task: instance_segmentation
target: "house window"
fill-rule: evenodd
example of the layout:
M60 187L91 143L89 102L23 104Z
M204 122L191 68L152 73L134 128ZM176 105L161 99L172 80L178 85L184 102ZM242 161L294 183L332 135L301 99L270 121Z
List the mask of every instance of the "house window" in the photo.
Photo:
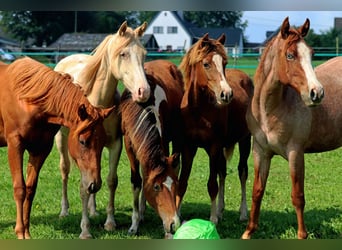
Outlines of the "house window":
M167 29L167 33L170 34L177 34L178 33L177 30L178 32L177 26L168 26Z
M153 29L153 33L156 34L163 34L163 27L161 26L154 26Z

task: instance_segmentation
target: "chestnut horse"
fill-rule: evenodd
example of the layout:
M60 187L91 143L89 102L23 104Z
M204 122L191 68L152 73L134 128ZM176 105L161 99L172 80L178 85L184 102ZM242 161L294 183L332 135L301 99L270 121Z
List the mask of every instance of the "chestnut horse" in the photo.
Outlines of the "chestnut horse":
M144 104L137 103L132 100L131 93L126 90L123 94L120 108L122 119L122 127L126 150L130 162L131 170L131 177L133 196L133 205L132 224L129 230L129 234L136 234L144 213L146 200L154 209L162 219L166 238L175 233L180 225L180 221L176 204L176 194L178 182L178 174L180 146L179 124L180 116L180 112L179 108L183 93L183 82L181 73L173 63L163 60L148 61L144 65L148 81L151 87L151 98ZM172 150L173 154L169 157L169 143L172 142ZM143 186L143 192L139 203L139 195ZM142 179L140 175L139 162L141 165Z
M292 183L291 199L297 215L298 229L297 235L299 239L308 238L303 216L305 203L304 192L304 152L319 152L329 150L341 146L340 122L342 118L339 110L341 95L341 73L331 64L317 68L316 75L313 69L311 62L313 50L307 45L304 39L310 29L310 23L308 18L300 28L291 28L288 17L283 21L280 31L267 45L264 51L259 65L256 71L254 80L255 90L251 105L247 114L247 122L253 136L254 180L252 204L249 222L242 238L248 239L257 228L262 199L264 194L272 157L278 154L288 161ZM324 94L323 87L327 92L327 98L322 102Z
M182 164L179 182L179 193L177 197L177 203L178 209L186 191L193 161L198 147L204 148L209 157L210 174L207 187L211 202L210 220L215 224L222 216L224 208L224 192L226 173L226 161L230 159L234 150L235 144L239 143L240 159L238 168L242 194L240 209L240 220L247 220L246 183L248 173L247 161L250 153L251 137L245 119L245 115L253 93L253 85L251 80L244 72L237 70L225 70L228 59L223 45L225 40L224 34L218 40L210 39L207 33L192 46L181 62L180 68L184 76L185 93L181 103L181 112L184 128L184 145L182 153ZM219 177L219 184L216 182ZM218 203L216 200L218 194Z
M39 172L45 160L49 154L53 146L54 137L61 125L69 128L68 146L72 157L80 169L81 175L81 185L80 190L83 206L88 204L89 194L97 192L101 186L100 166L101 154L104 145L105 133L102 122L114 108L102 109L93 107L86 98L80 88L72 83L70 76L61 74L54 71L42 64L29 58L22 58L9 65L0 64L0 82L1 86L0 97L1 101L0 106L0 147L8 146L8 159L12 176L14 195L17 211L15 231L19 239L30 239L30 213L37 186ZM27 169L26 184L23 174L23 154L26 149L29 155ZM87 218L82 217L82 224L89 225Z
M134 30L127 26L127 22L123 22L116 34L108 35L98 46L91 55L79 54L72 55L63 59L56 65L55 70L71 74L74 78L75 83L81 85L85 92L90 103L95 106L108 107L119 104L120 100L120 95L116 92L118 81L121 80L126 87L130 90L134 101L143 102L149 98L150 88L146 79L143 67L146 51L139 40L145 31L147 24L145 23ZM120 122L117 112L113 112L104 122L107 138L105 146L109 152L109 173L107 179L107 183L109 190L109 199L107 207L107 218L103 228L109 231L114 230L117 226L114 218L115 206L114 208L115 192L118 182L117 169L122 147L122 136L120 132ZM61 211L60 216L67 216L69 204L67 194L67 188L70 165L66 143L67 130L63 128L56 134L56 143L60 156L60 167L62 178L62 194ZM96 215L96 206L94 194L90 199L89 208L91 216ZM92 236L87 229L82 228L81 238L91 238Z

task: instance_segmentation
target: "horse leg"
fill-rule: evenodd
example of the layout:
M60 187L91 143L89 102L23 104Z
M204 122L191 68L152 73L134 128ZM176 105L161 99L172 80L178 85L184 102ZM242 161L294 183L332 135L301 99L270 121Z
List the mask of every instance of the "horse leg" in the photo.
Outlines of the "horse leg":
M67 143L67 139L68 129L65 127L61 127L61 129L56 133L55 138L56 146L60 156L60 163L59 163L62 180L62 193L61 208L60 217L64 217L68 215L69 203L68 198L68 194L67 190L68 186L68 178L70 171L70 162Z
M80 239L88 239L92 238L92 236L89 231L90 227L90 223L88 215L88 209L89 195L81 183L80 188L80 193L82 204L82 216L80 226L81 230L81 234L79 236Z
M126 151L128 159L129 159L131 171L131 182L133 197L133 208L132 215L131 220L132 218L132 223L128 231L129 236L130 235L134 235L137 233L140 221L141 221L139 205L139 197L141 192L142 184L142 179L140 175L139 166L139 162L136 158L134 153L131 147L130 146L130 142L129 138L125 136L124 138L125 142Z
M29 155L29 159L27 167L26 190L26 197L24 203L24 216L25 235L25 239L27 239L31 238L29 229L30 225L30 216L32 205L36 191L38 180L39 173L44 162L51 150L52 146L52 143L50 147L46 147L44 150L40 150L40 154L39 155L35 155L31 153Z
M182 165L180 174L179 178L179 182L178 191L176 197L176 208L177 206L179 216L181 216L181 206L182 200L186 191L188 183L188 181L191 171L193 160L195 156L197 149L197 147L186 144L185 143L182 152Z
M25 179L24 181L22 165L23 167L23 155L24 151L21 147L13 146L11 145L20 145L16 139L13 144L8 138L8 159L12 178L14 198L16 205L16 219L15 232L18 239L25 239L25 230L23 216L23 205L26 194Z
M210 221L217 225L218 219L222 217L225 205L224 200L225 185L226 171L226 161L223 153L223 149L218 147L213 147L210 151L206 150L209 156L209 161L210 169L209 178L207 183L207 187L208 193L210 197L211 203L211 208ZM219 198L217 204L217 197L219 193ZM217 178L219 176L219 183L218 185Z
M242 239L250 239L252 234L254 233L258 226L258 222L260 214L260 209L262 200L266 186L267 178L268 178L271 160L273 156L272 154L269 154L261 148L259 144L254 140L253 147L254 172L254 181L252 195L252 204L249 221L246 229L242 236Z
M251 137L249 134L248 136L239 142L239 154L240 154L238 167L239 177L241 189L241 193L240 214L240 221L245 221L248 219L247 212L246 190L246 184L248 176L248 158L250 154L251 148Z
M117 171L120 157L122 150L122 138L121 134L119 135L118 135L109 149L109 173L107 177L107 184L109 191L109 200L106 211L107 213L107 218L105 223L104 226L107 231L112 231L116 229L116 224L114 216L115 210L115 194L118 184L118 178Z
M292 190L291 194L292 202L296 212L297 218L298 228L297 235L298 239L306 239L308 235L306 229L304 221L304 209L305 205L304 186L305 167L304 166L304 152L300 150L290 150L289 157L289 162L290 172L292 183Z
M120 117L117 113L113 113L112 115L105 120L106 126L110 128L105 130L110 132L112 140L108 146L109 154L109 172L107 178L107 185L109 192L109 201L106 209L107 215L106 221L104 225L105 230L112 231L116 229L116 224L114 216L115 210L115 194L118 184L118 178L117 171L122 149L123 144L122 140L121 125L121 121ZM117 105L120 97L116 95L116 100L115 104Z

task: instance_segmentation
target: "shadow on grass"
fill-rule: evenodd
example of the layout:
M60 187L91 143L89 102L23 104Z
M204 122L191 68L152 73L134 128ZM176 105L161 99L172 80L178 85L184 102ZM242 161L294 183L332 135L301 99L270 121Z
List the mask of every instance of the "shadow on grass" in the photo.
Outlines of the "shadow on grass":
M95 239L162 239L164 236L162 221L152 208L147 207L144 220L140 225L138 236L128 236L127 232L131 224L131 208L128 207L115 213L115 218L117 225L116 231L111 232L107 232L103 227L106 217L105 210L100 210L100 215L90 219L91 225L90 231ZM47 214L43 216L31 216L31 233L33 238L45 238L78 239L80 232L81 211L77 214L72 214L60 219L58 214ZM253 235L252 239L263 239L296 238L297 226L296 216L293 208L288 211L270 211L262 208L259 223L259 228ZM342 239L342 232L332 225L337 221L340 230L342 222L341 219L342 210L338 208L327 208L323 210L315 209L307 209L304 214L307 228L309 234L309 238L322 239ZM217 226L218 233L222 239L239 239L246 228L247 222L239 222L239 212L225 209L223 217ZM182 220L189 220L194 218L209 219L210 211L210 205L199 203L188 203L184 202L182 206ZM15 222L15 217L12 221L0 221L0 235L6 229L10 227L14 228ZM39 230L46 227L50 228L42 233ZM47 236L50 230L51 235Z

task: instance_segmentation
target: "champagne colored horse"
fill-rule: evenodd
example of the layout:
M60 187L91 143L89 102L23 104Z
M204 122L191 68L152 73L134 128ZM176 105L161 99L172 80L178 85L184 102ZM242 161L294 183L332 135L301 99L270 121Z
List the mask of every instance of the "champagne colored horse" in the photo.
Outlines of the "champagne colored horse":
M45 160L52 149L54 137L62 124L70 129L68 140L70 154L75 161L81 172L81 185L80 190L83 206L87 206L89 194L97 192L101 186L100 163L102 150L104 145L105 133L102 123L112 110L112 108L104 110L92 106L86 98L80 88L72 83L70 76L60 74L40 63L29 58L22 58L9 65L0 64L0 147L8 146L8 157L13 183L14 199L16 203L17 213L15 231L18 239L30 239L30 213L37 186L39 172ZM29 155L27 169L26 182L23 175L23 154L26 149ZM86 218L82 217L82 223L86 225L90 223Z
M308 18L300 28L290 28L288 17L284 19L279 34L272 39L266 47L262 56L254 78L255 91L251 106L247 114L248 125L253 136L254 180L252 204L249 223L241 238L249 239L253 232L257 229L262 199L264 194L272 157L278 154L288 161L292 183L291 199L297 215L298 229L297 235L299 239L308 238L303 216L305 203L304 192L304 152L319 152L333 149L342 145L341 132L342 115L339 108L342 96L341 73L341 65L333 62L318 67L315 74L311 64L312 50L303 39L309 31L310 25ZM326 91L326 96L323 101L324 91Z
M181 104L181 112L183 124L184 141L182 153L182 164L179 182L179 193L177 197L177 205L179 209L187 187L193 161L198 147L204 148L209 157L210 176L207 183L207 187L211 202L210 220L215 224L222 217L224 206L224 193L226 174L226 161L230 159L234 150L235 144L239 143L240 158L238 167L241 186L240 220L247 220L246 183L248 173L247 160L250 154L251 138L245 119L245 115L253 93L253 85L251 80L244 72L237 70L225 70L228 59L223 45L225 40L224 34L218 40L210 39L206 33L197 43L192 46L181 62L180 68L184 75L185 92Z
M143 67L146 51L141 44L139 40L146 28L146 23L133 30L124 22L119 29L116 34L108 35L103 41L95 50L92 55L76 54L65 58L56 65L55 70L71 74L74 78L74 82L81 85L90 102L95 106L108 107L119 104L120 100L118 92L116 92L118 82L120 79L132 94L132 100L139 102L144 102L150 97L150 88L146 79ZM104 122L107 138L105 146L109 151L109 173L107 179L107 183L109 190L109 200L107 208L107 218L104 226L107 231L115 230L116 224L114 217L115 207L114 208L115 194L118 181L117 172L117 168L122 148L122 136L120 132L120 124L119 117L117 112L113 112ZM60 130L56 136L56 141L57 147L60 153L60 167L63 181L62 206L60 216L67 216L69 204L67 194L67 189L68 177L70 170L70 165L66 143L67 130L65 128ZM96 208L95 197L92 195L89 205L90 215L96 215ZM82 230L80 238L91 238L92 236L87 228L81 226ZM83 213L87 215L87 210L83 207Z
M162 220L166 238L174 234L180 225L180 221L176 204L176 195L178 183L178 173L181 137L179 133L180 105L183 93L183 82L181 73L174 64L165 60L155 60L146 63L144 65L148 81L151 87L151 98L144 104L137 103L132 100L131 95L127 90L123 93L120 108L122 119L122 127L126 150L131 166L131 177L133 196L133 205L132 224L129 230L129 234L136 234L138 230L139 224L144 215L146 199L158 214ZM172 142L172 149L173 153L169 158L169 143ZM139 198L142 188L144 189L139 202ZM142 179L140 175L139 163L141 167Z

